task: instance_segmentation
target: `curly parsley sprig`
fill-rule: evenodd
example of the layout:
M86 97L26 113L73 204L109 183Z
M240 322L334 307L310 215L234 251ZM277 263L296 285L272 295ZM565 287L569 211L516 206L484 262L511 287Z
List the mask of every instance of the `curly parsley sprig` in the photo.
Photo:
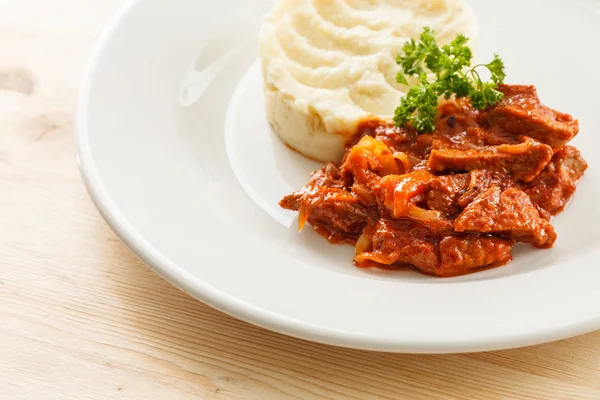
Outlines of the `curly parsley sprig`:
M449 44L439 47L436 41L434 32L429 28L425 28L419 39L418 44L413 38L402 47L402 54L398 55L396 62L403 69L397 74L396 82L409 86L408 76L418 77L418 84L411 87L405 97L401 99L400 104L395 111L394 121L398 127L405 127L409 125L421 133L434 131L434 120L437 112L438 97L443 96L447 99L453 96L457 98L468 98L475 109L482 110L496 104L502 99L503 95L496 87L505 80L504 64L497 54L489 64L479 64L471 67L472 51L467 45L469 39L463 35L459 35ZM481 78L477 68L488 68L491 75L491 82L484 82ZM429 82L429 76L432 72L435 76L435 81Z

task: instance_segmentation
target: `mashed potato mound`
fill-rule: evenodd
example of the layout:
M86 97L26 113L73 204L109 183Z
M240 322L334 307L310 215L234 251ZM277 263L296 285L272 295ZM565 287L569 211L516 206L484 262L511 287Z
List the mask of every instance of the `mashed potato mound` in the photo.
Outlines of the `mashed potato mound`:
M345 140L354 133L359 121L370 118L391 119L400 99L409 88L394 81L398 70L395 59L403 44L411 38L417 38L426 26L434 28L439 44L447 44L461 32L471 39L471 48L477 36L477 23L474 13L464 0L280 0L268 17L260 32L260 49L263 71L267 117L274 130L284 142L306 156L321 161L339 161L343 154Z

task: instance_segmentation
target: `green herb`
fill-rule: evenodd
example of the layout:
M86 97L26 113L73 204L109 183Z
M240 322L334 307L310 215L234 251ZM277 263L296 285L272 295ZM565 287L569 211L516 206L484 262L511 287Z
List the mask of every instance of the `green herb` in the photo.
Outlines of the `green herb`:
M402 69L397 76L397 82L409 86L407 77L412 76L417 77L419 83L410 88L406 96L401 99L399 107L395 111L394 121L398 127L405 127L410 125L420 133L433 131L439 96L443 96L447 99L453 96L457 98L468 98L475 109L482 110L496 104L502 99L503 95L496 87L505 80L504 64L498 55L494 55L494 60L487 64L479 64L471 67L472 54L471 50L467 45L469 39L462 35L458 35L450 44L439 47L436 41L434 33L430 28L425 28L419 39L418 43L413 39L405 44L402 49L402 54L398 55L396 62ZM491 73L491 82L484 82L477 70L484 67ZM435 75L435 80L430 83L429 78L430 73Z

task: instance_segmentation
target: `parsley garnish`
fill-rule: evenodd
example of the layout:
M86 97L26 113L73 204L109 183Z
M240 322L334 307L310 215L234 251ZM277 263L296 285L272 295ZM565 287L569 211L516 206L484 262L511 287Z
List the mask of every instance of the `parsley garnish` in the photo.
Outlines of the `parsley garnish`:
M437 113L438 97L443 96L447 99L453 96L457 98L468 98L475 109L482 110L496 104L502 99L503 95L496 87L505 80L504 64L497 54L489 64L480 64L471 67L472 54L471 49L467 46L468 38L463 35L458 35L451 43L440 48L437 44L434 33L430 28L425 28L417 43L413 38L402 47L402 54L398 55L396 61L402 68L396 79L399 84L410 85L406 76L413 76L418 78L418 84L412 86L395 111L394 121L398 127L405 127L409 124L420 133L434 131L434 119ZM487 68L491 74L491 82L483 82L477 69L482 67ZM434 73L435 81L429 82L429 73Z

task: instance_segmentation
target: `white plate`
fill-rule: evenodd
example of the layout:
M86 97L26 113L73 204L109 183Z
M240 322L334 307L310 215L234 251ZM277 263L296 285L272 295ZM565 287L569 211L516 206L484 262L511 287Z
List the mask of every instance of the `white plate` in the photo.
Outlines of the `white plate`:
M260 70L257 60L257 34L263 16L273 1L139 0L125 7L107 30L94 53L81 93L77 128L78 156L85 182L100 211L123 240L156 271L184 291L229 314L276 331L311 340L350 347L400 352L460 352L506 348L551 341L600 328L600 209L597 205L600 150L600 115L596 101L600 92L599 57L589 40L600 36L600 15L597 1L506 0L501 5L495 0L473 2L481 24L480 54L485 58L497 51L507 63L509 82L536 84L545 103L580 117L581 133L575 142L591 165L569 209L554 221L560 238L552 251L519 247L511 265L455 279L435 279L411 271L387 272L356 269L351 263L352 247L330 245L310 229L298 234L294 214L278 208L279 197L307 183L308 175L319 164L305 160L282 145L271 132L264 116Z

